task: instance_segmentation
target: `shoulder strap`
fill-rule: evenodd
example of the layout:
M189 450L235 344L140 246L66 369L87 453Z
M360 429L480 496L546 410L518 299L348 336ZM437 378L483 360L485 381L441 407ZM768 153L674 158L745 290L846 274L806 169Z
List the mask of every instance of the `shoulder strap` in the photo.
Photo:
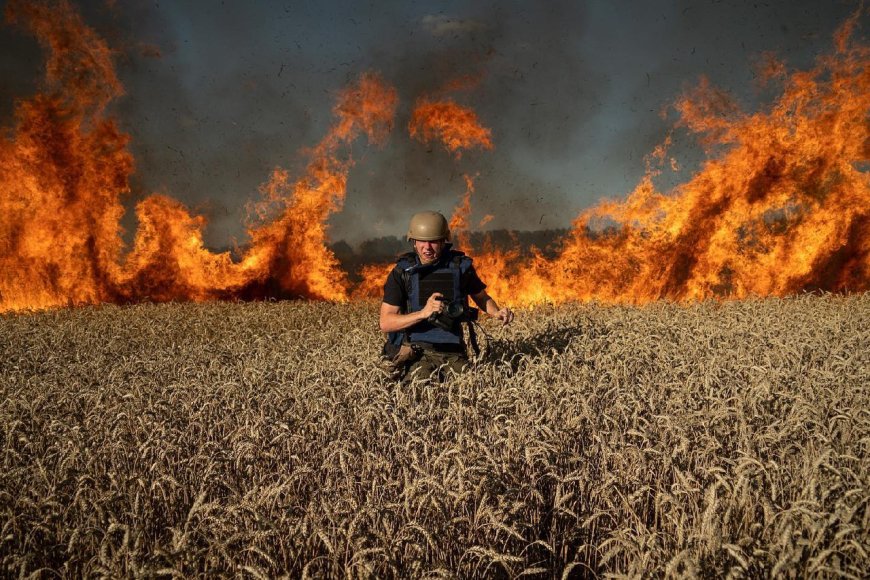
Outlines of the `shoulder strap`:
M402 282L402 286L406 296L405 313L411 312L411 270L417 263L415 252L406 252L398 257L396 264L396 268L398 268Z
M461 252L456 252L456 255L453 256L450 263L451 267L459 269L460 273L464 274L469 271L473 262L471 258Z
M404 269L414 266L416 263L416 255L412 252L407 252L397 257L396 265Z

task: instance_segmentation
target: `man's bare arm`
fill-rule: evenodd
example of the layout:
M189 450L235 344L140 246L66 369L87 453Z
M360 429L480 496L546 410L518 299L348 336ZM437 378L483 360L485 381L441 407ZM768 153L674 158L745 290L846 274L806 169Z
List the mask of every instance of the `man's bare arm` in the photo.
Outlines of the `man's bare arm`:
M400 314L400 307L382 302L379 317L379 325L381 332L396 332L407 329L417 323L427 319L431 314L442 311L444 304L439 299L444 295L436 292L431 295L423 309L417 312L405 314Z
M513 320L514 316L513 312L508 307L500 308L496 301L484 290L476 294L471 296L473 300L483 312L502 321L505 326Z

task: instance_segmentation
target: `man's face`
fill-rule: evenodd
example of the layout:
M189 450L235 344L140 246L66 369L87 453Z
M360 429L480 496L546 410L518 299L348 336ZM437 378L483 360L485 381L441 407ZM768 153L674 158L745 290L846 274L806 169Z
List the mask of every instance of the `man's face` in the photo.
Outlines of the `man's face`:
M446 241L442 239L441 240L429 241L414 240L414 247L416 252L420 259L421 263L427 265L436 262L440 257Z

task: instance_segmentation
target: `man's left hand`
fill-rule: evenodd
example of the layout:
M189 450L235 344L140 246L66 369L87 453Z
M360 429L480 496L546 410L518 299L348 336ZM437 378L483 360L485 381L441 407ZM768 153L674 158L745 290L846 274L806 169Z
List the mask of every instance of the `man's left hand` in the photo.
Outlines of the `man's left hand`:
M497 311L494 315L494 317L502 321L503 325L507 325L511 323L514 318L514 314L509 308L505 307Z

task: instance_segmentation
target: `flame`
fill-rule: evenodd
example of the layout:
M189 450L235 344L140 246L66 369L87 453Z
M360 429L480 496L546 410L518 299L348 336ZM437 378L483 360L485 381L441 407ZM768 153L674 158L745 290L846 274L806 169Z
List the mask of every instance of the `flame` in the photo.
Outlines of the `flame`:
M110 101L124 92L114 73L111 51L81 19L66 0L55 2L12 2L7 9L7 18L25 24L34 32L48 54L45 92L17 105L15 125L0 141L0 267L0 311L103 302L193 300L295 296L341 301L347 299L349 284L333 253L326 247L328 217L343 206L348 172L354 163L344 150L363 133L372 143L382 143L392 128L397 99L395 91L374 74L366 74L339 95L334 111L336 123L309 153L311 159L303 177L295 181L280 167L262 187L264 199L253 207L261 215L274 214L273 219L248 229L252 242L237 264L228 253L214 254L203 246L204 216L192 216L182 204L168 197L155 195L140 202L135 209L139 224L131 251L124 257L120 223L124 210L120 198L127 193L135 162L126 148L128 139L105 113Z
M538 257L528 264L505 264L510 273L495 282L510 302L527 303L542 300L591 300L641 303L656 299L695 300L717 296L784 295L810 289L865 291L868 287L870 239L870 183L861 166L868 161L868 108L870 104L870 73L867 49L838 40L836 54L822 59L813 71L795 73L786 83L782 97L768 111L744 115L724 94L711 88L706 80L676 103L682 125L701 135L707 148L721 151L720 157L708 160L695 176L666 196L654 189L651 170L625 202L603 204L579 215L556 260L549 263ZM618 232L590 236L594 220L603 216L620 223Z
M461 150L475 148L492 149L491 131L480 123L475 112L450 100L432 101L425 97L418 100L408 127L410 135L424 143L428 143L434 140L440 140L445 147L458 158L461 157Z
M467 247L470 241L469 234L469 225L472 209L471 198L474 191L474 177L467 175L462 175L466 185L466 190L460 202L454 209L454 211L449 221L449 226L454 244L460 247Z
M383 263L369 264L362 267L358 273L360 280L352 292L352 298L357 299L366 299L375 298L380 299L383 295L384 284L387 278L395 266L395 262Z
M677 301L791 294L805 290L858 291L870 290L870 182L866 171L870 157L870 50L852 40L859 11L835 35L833 53L819 58L813 70L792 72L768 55L760 65L762 81L783 83L781 98L762 111L748 114L705 79L675 103L679 127L697 135L709 158L687 182L661 193L654 183L663 166L679 167L668 154L670 135L649 155L646 175L625 200L604 202L578 215L552 259L537 249L497 248L487 239L481 248L468 248L475 178L465 174L466 189L450 220L458 247L471 252L491 294L504 303L517 305L592 299L610 303L643 303L664 298ZM329 216L342 208L353 163L348 147L360 137L381 145L392 129L397 105L396 91L375 74L364 74L337 96L332 129L307 153L309 162L301 178L277 167L261 188L262 200L251 205L250 243L236 262L229 253L215 254L203 246L204 219L167 196L153 195L136 205L138 226L132 247L125 254L120 223L134 165L127 141L107 111L123 90L114 72L112 51L82 20L67 1L10 1L5 17L32 30L47 54L43 92L16 105L14 123L0 137L0 311L106 302L235 299L295 296L340 301L359 296L377 296L392 264L367 266L361 273L364 282L353 288L327 245ZM469 148L492 149L492 135L472 110L440 96L419 98L407 128L411 136L425 143L439 141L457 160Z
M385 85L378 76L367 74L342 94L334 111L339 121L315 149L305 177L290 186L286 171L276 170L264 188L268 200L288 200L281 216L270 223L249 232L252 239L251 260L259 265L258 280L274 271L284 273L278 278L281 288L301 296L340 301L348 299L349 283L335 256L327 247L327 232L326 221L330 214L341 209L346 192L347 174L353 164L352 160L339 158L336 154L339 149L355 140L360 133L365 133L371 142L382 144L391 129L398 99L394 89Z
M676 102L679 125L697 134L711 156L691 179L664 195L653 182L666 162L677 171L677 160L667 157L670 136L649 155L646 175L625 201L604 202L578 215L553 260L534 247L524 254L519 248L497 249L488 241L474 252L477 268L489 285L490 293L507 303L518 305L575 300L641 304L660 299L681 301L790 294L806 290L865 291L870 287L870 184L865 166L870 158L870 74L868 49L849 41L857 20L857 13L836 33L834 54L819 59L814 69L786 76L785 66L766 55L764 80L784 79L783 95L766 111L744 114L727 94L712 87L706 79ZM458 157L460 148L476 144L491 147L488 130L463 131L471 112L447 114L423 100L410 126L411 134L426 141L437 138ZM468 188L451 221L465 243L474 181L466 177ZM486 135L487 139L475 141L472 135Z
M110 281L117 272L121 246L119 220L125 211L119 199L129 191L128 176L133 172L133 159L126 149L128 139L103 112L111 99L123 93L111 63L111 51L81 20L68 3L10 2L5 12L8 20L29 25L48 54L46 66L46 92L18 105L15 112L15 131L4 130L0 139L0 310L33 308L114 300L116 296Z

